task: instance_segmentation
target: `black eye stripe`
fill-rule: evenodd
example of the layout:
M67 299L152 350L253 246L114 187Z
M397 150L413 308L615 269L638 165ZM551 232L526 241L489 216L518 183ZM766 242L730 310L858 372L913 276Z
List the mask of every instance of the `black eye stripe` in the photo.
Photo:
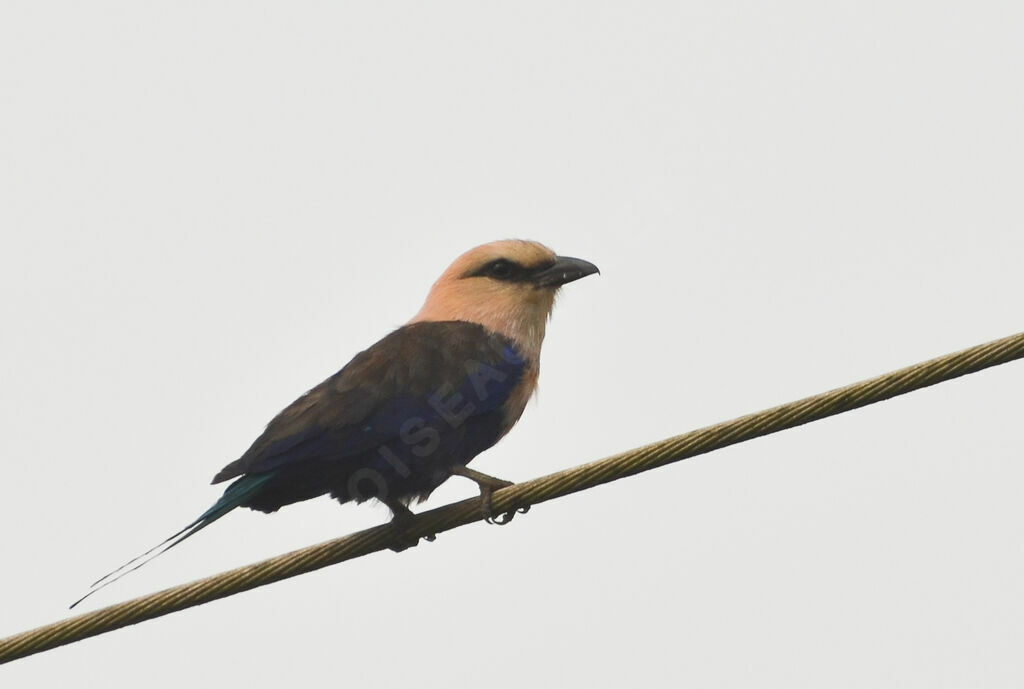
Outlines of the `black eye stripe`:
M548 263L539 266L527 267L513 260L504 258L499 258L488 262L463 276L464 278L477 277L482 277L507 282L529 282L536 273L549 267Z
M522 268L518 264L502 259L498 259L485 266L485 274L498 279L510 279L517 270Z

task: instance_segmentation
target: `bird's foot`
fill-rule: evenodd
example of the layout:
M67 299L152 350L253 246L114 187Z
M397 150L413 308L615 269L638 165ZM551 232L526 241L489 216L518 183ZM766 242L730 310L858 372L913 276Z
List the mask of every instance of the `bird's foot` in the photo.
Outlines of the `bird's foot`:
M468 478L476 483L480 489L481 503L481 510L486 522L490 524L505 525L511 522L516 513L524 514L530 510L529 506L522 507L494 516L492 508L492 495L495 490L515 485L513 482L497 478L468 468L464 466L458 466L453 469L453 474Z
M490 524L501 525L505 525L511 522L517 513L524 514L529 511L530 506L525 506L502 513L496 516L493 514L492 503L492 494L495 489L514 485L514 483L502 480L502 484L495 487L480 485L480 492L482 504L481 510L486 522Z
M407 506L397 501L385 500L385 504L391 509L393 516L389 523L398 533L394 544L389 548L394 552L401 552L419 544L419 538L408 533L408 529L415 515ZM431 534L423 537L427 542L432 542L436 539L436 535Z

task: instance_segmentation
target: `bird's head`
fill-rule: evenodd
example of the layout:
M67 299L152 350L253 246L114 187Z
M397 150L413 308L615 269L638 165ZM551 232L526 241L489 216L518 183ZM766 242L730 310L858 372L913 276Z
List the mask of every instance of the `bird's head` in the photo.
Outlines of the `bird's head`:
M584 260L556 255L552 250L537 242L521 240L504 240L490 243L474 248L457 258L435 283L423 307L412 322L459 320L478 323L517 342L527 356L538 354L544 335L546 321L551 312L557 292L563 285L598 272L596 266Z

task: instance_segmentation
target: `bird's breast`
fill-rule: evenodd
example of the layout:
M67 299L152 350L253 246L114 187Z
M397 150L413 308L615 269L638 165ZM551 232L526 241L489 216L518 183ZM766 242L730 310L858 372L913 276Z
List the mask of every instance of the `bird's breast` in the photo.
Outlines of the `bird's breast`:
M539 375L539 367L535 360L527 365L520 380L512 391L505 405L503 424L501 432L502 436L513 427L522 415L528 403L536 391Z

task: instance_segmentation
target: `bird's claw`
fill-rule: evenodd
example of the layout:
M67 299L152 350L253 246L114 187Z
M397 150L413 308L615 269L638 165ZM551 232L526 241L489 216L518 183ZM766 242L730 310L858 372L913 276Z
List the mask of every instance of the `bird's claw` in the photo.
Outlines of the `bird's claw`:
M405 506L399 503L389 501L385 503L392 509L393 517L390 524L399 532L393 545L389 546L390 550L397 553L418 545L420 538L408 533L408 529L415 515ZM432 542L437 539L435 534L430 534L422 537L426 542Z
M486 523L497 525L507 525L512 521L516 513L524 514L528 512L530 508L529 506L522 507L502 513L496 516L493 514L491 500L494 488L490 486L481 486L481 500L482 504L481 509ZM513 485L513 482L503 481L501 487L507 487Z
M388 547L394 552L401 552L419 544L420 538L410 535L403 530L407 527L403 525L396 525L396 528L403 529L395 540L394 544ZM436 540L436 534L430 534L422 537L423 541L432 542Z
M475 482L480 489L481 505L481 511L485 521L490 524L504 525L511 522L516 513L524 514L529 511L529 506L522 507L507 511L497 516L492 513L492 497L494 490L505 488L515 485L513 482L501 479L478 472L463 466L458 466L453 469L453 474L463 476Z
M415 538L403 537L404 538L397 539L393 545L389 546L390 550L396 553L399 553L418 545L419 539Z
M511 522L516 514L526 514L529 510L531 506L525 506L501 514L496 517L490 516L485 516L485 521L490 524L499 525L503 526Z

